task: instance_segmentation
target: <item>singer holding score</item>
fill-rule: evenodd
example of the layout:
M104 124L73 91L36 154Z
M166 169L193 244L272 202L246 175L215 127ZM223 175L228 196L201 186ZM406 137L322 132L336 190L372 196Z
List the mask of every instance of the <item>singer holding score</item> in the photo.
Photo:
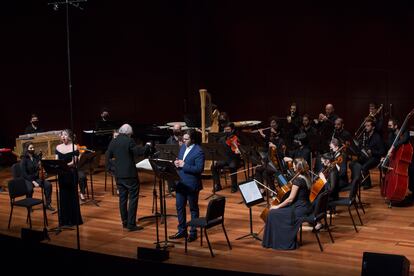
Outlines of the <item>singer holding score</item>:
M186 210L187 200L189 205L191 214L191 219L199 218L199 208L198 204L199 192L202 188L201 175L204 169L205 158L204 153L199 145L199 133L193 130L188 130L183 136L183 144L180 149L177 160L174 163L178 171L180 178L176 186L176 207L178 218L178 232L168 238L172 239L187 238L188 243L197 240L197 231L195 227L190 228L190 236L187 235L186 218Z

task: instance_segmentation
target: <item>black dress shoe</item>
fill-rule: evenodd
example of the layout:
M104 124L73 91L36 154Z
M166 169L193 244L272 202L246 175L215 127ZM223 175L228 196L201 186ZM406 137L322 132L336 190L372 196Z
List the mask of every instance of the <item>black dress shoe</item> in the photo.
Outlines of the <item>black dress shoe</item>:
M185 237L186 237L186 233L184 232L177 232L176 234L169 236L169 239L179 239Z
M144 229L144 228L143 226L135 225L136 226L132 226L127 228L129 232L136 231L138 231Z
M56 209L49 204L49 205L46 206L46 209L51 211L55 211Z
M196 240L198 238L195 236L190 236L187 238L187 242L190 243Z

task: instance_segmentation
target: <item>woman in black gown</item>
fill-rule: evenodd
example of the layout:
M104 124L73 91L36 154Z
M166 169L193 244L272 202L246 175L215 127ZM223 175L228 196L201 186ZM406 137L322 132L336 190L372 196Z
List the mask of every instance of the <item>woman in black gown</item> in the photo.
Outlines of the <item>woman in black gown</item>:
M291 250L297 248L297 233L302 222L302 218L308 215L311 209L309 198L309 191L311 183L308 175L309 167L306 161L302 157L294 160L293 164L295 172L300 172L299 176L292 181L292 187L289 197L280 204L276 206L272 206L270 209L265 227L262 243L263 247L284 250Z
M77 171L74 165L77 160L79 153L77 146L72 144L71 135L71 130L63 130L60 135L62 143L56 147L56 158L60 160L64 160L70 168L69 172L62 173L58 175L60 193L59 194L60 203L59 214L59 226L68 226L79 225L83 223L81 215L77 191L78 176Z

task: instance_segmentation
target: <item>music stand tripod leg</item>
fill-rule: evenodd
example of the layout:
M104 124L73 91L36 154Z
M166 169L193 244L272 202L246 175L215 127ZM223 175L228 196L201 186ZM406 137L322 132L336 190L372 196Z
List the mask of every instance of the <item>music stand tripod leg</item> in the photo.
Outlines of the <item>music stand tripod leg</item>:
M250 233L247 234L240 237L236 238L236 240L240 240L249 237L251 237L257 240L261 241L263 240L259 237L258 233L253 232L253 228L252 215L252 211L250 206L249 208L249 212L250 228Z

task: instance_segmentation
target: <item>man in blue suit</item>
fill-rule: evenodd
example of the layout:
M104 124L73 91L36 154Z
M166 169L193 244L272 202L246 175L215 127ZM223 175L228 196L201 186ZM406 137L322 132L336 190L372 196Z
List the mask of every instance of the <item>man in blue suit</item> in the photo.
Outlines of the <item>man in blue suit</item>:
M178 218L178 232L168 238L173 239L186 238L189 243L197 239L197 231L195 227L190 229L190 234L187 238L186 226L186 206L188 201L191 214L191 219L198 218L199 216L199 208L198 204L199 192L202 188L201 175L204 169L204 165L205 159L204 154L200 146L196 142L198 133L193 130L188 130L183 136L184 145L181 146L177 159L174 163L177 168L180 179L176 186L176 206Z

